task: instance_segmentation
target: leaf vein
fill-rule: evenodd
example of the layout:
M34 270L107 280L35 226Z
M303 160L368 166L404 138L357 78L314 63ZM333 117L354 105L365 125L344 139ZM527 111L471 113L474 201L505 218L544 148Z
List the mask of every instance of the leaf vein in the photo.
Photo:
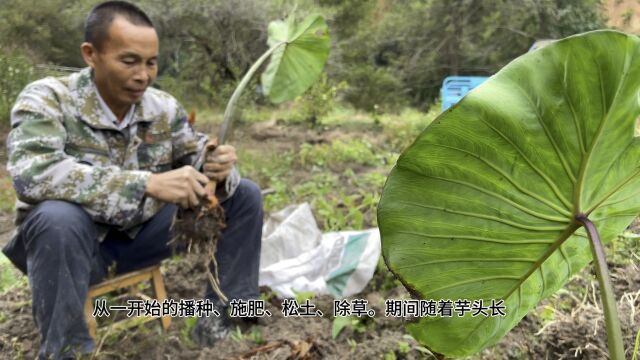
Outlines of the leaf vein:
M397 231L398 233L423 237L433 238L452 239L478 241L503 244L519 245L542 244L549 244L553 243L553 240L542 240L532 239L518 240L514 241L510 240L494 239L485 237L477 236L455 236L449 235L427 234L420 233L407 231Z
M425 262L417 263L400 267L394 268L397 270L401 270L415 267L432 265L435 264L462 262L522 262L533 263L537 260L533 259L523 258L514 258L508 257L510 258L462 258L444 259L436 260Z
M560 151L544 121L539 111L538 106L532 100L527 92L523 89L519 83L514 82L519 91L523 94L535 111L536 118L541 126L547 138L551 144L567 175L572 181L574 184L576 181L576 177L571 170L565 158ZM571 203L564 196L555 183L545 174L541 174L547 183L551 188L561 202L569 209L571 208Z
M603 110L602 119L595 134L594 133L593 141L589 144L589 148L586 155L586 158L582 161L575 193L575 206L576 204L575 212L580 213L581 197L585 174L590 164L593 151L602 134L604 126L608 119L609 112L606 110L604 88L604 82L602 76L600 64L598 62L594 57L594 61L598 70L601 94L601 105ZM625 67L622 74L622 78L618 85L616 92L613 97L614 101L617 97L625 81L625 75L627 74L630 61L629 54L627 50L625 61ZM593 209L587 213L587 216Z
M496 276L493 276L477 278L469 279L453 282L435 289L430 290L431 294L454 287L471 283L483 281L502 280L517 280L520 278L517 276L513 276L500 275Z
M519 184L512 178L502 170L494 164L490 162L482 157L469 151L462 149L454 147L441 144L437 144L433 143L428 145L431 145L446 148L465 153L470 155L485 163L488 166L501 175L511 183L516 189L538 201L545 204L550 207L562 213L566 210L571 210L569 209L563 209L544 197L539 196L539 195L524 188Z
M424 176L447 182L449 182L469 187L473 189L483 193L501 200L516 208L533 216L541 219L546 220L557 222L565 222L568 220L565 218L540 213L530 209L525 206L507 198L499 194L486 189L471 183L429 175ZM565 215L569 216L571 214L565 210Z
M568 65L569 57L567 57L564 62L564 76L563 80L564 96L570 109L572 116L573 121L576 128L578 142L582 156L586 153L586 147L583 130L577 117L573 103L571 97L567 95L569 93L567 83Z
M421 204L410 202L400 202L400 204L410 205L422 208L437 210L449 213L465 216L493 221L502 223L509 226L526 230L537 231L561 231L566 228L563 226L539 226L523 224L508 220L500 218L495 216L476 213L464 211L455 210L442 207L433 206Z

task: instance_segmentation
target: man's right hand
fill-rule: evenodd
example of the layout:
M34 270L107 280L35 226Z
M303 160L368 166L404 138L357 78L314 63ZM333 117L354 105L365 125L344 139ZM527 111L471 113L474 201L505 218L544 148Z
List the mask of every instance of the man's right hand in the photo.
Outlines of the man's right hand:
M171 171L151 174L146 186L145 194L162 201L177 204L184 208L194 208L200 204L200 200L206 197L206 192L205 187L209 181L208 177L201 173L191 166L188 165Z

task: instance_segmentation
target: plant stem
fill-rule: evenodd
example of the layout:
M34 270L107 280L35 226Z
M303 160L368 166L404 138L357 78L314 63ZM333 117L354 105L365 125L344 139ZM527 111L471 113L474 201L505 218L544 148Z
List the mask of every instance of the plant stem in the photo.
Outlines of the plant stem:
M222 145L226 139L227 132L235 111L236 106L241 94L255 73L268 57L277 49L286 44L286 42L282 42L275 45L265 52L250 68L234 91L225 109L223 120L218 138L218 145Z
M635 344L633 353L632 360L636 360L638 355L639 351L638 352L640 341L640 330L639 328L635 338Z
M612 360L624 360L624 348L622 338L622 333L613 289L607 265L603 246L596 228L586 215L580 214L575 218L584 225L590 240L596 273L600 287L602 304L605 317L606 329L608 340L609 355Z

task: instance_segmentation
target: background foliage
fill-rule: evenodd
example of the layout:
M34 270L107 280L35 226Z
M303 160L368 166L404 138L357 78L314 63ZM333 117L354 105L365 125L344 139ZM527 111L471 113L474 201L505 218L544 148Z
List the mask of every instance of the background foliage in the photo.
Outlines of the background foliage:
M423 108L435 100L444 77L451 75L489 75L527 50L536 39L564 37L578 32L605 27L598 0L421 0L417 1L385 0L277 0L273 1L245 0L236 2L221 0L140 0L135 2L147 11L157 26L161 39L161 65L158 86L167 89L189 105L224 105L236 83L254 60L266 49L266 29L269 21L283 17L296 7L296 14L321 13L328 21L332 38L332 52L327 68L328 76L313 93L320 100L305 98L302 112L308 121L325 112L329 96L362 110L394 111L408 105ZM5 0L0 10L0 44L2 61L16 61L16 53L5 49L18 49L29 58L17 57L21 65L43 63L77 67L83 66L77 47L82 40L83 20L90 8L98 2L94 0ZM23 81L8 81L1 83L3 97L13 97L24 85ZM264 105L258 87L255 91L243 100ZM4 124L8 116L6 107L1 107Z

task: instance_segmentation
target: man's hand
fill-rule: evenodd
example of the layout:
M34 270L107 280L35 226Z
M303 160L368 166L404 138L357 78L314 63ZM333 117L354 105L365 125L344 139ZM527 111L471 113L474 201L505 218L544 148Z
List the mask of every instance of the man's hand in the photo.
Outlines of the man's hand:
M224 145L216 146L216 141L211 141L206 145L208 149L215 148L214 151L209 150L206 155L203 170L204 174L209 178L218 182L223 182L231 172L233 167L237 160L236 152L234 147L230 145Z
M191 166L183 166L181 168L166 172L154 174L150 176L146 186L145 194L162 201L177 204L184 208L195 208L206 195L205 187L209 180L207 177L199 172Z

